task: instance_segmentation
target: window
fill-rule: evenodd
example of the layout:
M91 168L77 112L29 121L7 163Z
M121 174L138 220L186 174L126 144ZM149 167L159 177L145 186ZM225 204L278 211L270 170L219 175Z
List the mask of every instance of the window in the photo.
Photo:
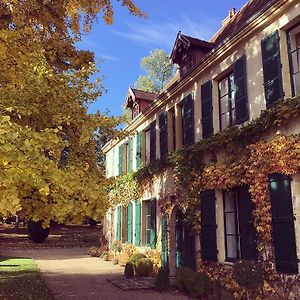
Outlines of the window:
M182 107L182 139L183 145L190 145L194 143L195 141L195 136L194 131L195 133L194 124L194 102L192 94L187 95L183 100Z
M148 128L145 132L145 161L146 163L150 163L150 128Z
M295 96L299 96L300 94L300 24L298 24L290 30L288 32L288 39L290 67L291 80L292 90L292 95Z
M224 210L225 232L226 261L234 261L238 259L256 259L257 255L256 248L256 232L253 223L253 217L252 213L254 208L254 204L251 200L250 195L246 186L241 186L241 187L228 191L224 191Z
M126 145L126 165L127 173L131 171L132 170L132 166L133 150L133 142L131 137L128 142L124 145Z
M174 107L171 111L172 128L172 130L173 144L173 148L170 150L175 151L176 149L176 126L175 128L176 124L175 114L175 110Z
M146 246L150 246L151 240L151 204L150 200L144 202L145 206L145 210L144 208L145 214L145 244Z
M164 112L159 115L159 129L160 147L160 157L162 158L166 156L168 152L168 127L167 112Z
M142 202L143 208L143 244L152 248L156 248L156 202L155 198L150 200L144 201Z
M132 117L133 119L137 117L139 113L139 107L138 103L135 103L132 109Z
M218 82L219 94L219 99L220 121L220 130L225 129L231 127L236 124L235 123L235 112L234 91L234 78L233 73L231 73Z

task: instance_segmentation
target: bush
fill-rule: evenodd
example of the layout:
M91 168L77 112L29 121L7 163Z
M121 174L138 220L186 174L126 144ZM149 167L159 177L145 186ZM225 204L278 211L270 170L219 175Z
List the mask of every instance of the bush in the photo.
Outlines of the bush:
M137 250L135 246L131 244L124 244L121 252L119 256L119 264L124 267L129 260L129 259L133 254L137 252Z
M92 249L91 247L88 254L93 257L100 257L101 253L100 249L96 247L92 247Z
M169 288L170 283L169 280L169 275L168 271L163 269L159 269L155 282L155 290L161 293L164 292L166 292Z
M190 277L193 272L194 271L190 268L186 267L181 267L177 269L176 276L176 286L177 286L179 290L184 290L184 283L186 278Z
M153 264L154 271L156 274L161 267L161 252L156 249L150 249L152 250L147 250L145 254L146 254L147 258L151 259L151 260Z
M258 288L263 282L263 271L260 265L254 262L246 260L242 260L237 262L234 264L234 278L238 284L239 284L243 287L249 290L253 290Z
M153 274L153 265L152 261L148 258L142 258L137 261L135 267L137 277L138 276L149 276L152 272Z
M133 263L127 262L129 263L126 263L124 271L124 274L126 278L133 278L134 276L134 267Z
M187 292L191 297L195 297L199 298L207 295L210 291L212 287L212 285L211 281L207 275L203 273L196 272L192 272L191 276L186 277L184 281L184 287Z
M44 228L42 227L43 221L38 221L28 220L27 226L28 234L28 238L34 242L37 243L43 243L48 236L50 232L50 227L46 228Z
M110 247L111 250L115 252L121 252L122 250L122 242L118 240L116 240L113 242L112 243Z
M114 257L112 260L113 264L116 265L119 263L119 258L118 257Z
M129 259L129 262L134 263L132 264L136 265L136 263L139 259L146 258L147 258L144 254L140 253L134 253L134 255L133 253Z
M107 251L103 251L105 252L102 254L102 259L105 261L109 261L110 260L110 256L108 252Z

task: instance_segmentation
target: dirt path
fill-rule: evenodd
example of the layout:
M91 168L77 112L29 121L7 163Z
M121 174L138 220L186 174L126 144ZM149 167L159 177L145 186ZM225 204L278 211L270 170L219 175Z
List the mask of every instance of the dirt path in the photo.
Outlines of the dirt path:
M123 268L114 265L110 262L103 261L102 259L90 257L87 254L88 248L75 248L69 249L65 248L55 249L0 249L0 255L5 255L34 258L41 272L45 279L47 285L54 294L58 300L67 300L71 299L76 300L106 300L104 299L112 300L116 299L133 300L157 300L167 300L171 299L178 300L189 299L183 295L171 294L166 294L162 295L153 291L146 290L132 291L124 291L110 284L107 279L122 277Z

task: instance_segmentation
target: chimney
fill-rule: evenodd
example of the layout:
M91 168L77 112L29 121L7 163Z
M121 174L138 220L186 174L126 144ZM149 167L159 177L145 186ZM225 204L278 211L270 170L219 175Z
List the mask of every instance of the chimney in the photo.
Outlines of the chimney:
M226 26L230 20L234 17L236 13L236 9L234 8L230 9L230 10L227 17L222 21L222 27Z

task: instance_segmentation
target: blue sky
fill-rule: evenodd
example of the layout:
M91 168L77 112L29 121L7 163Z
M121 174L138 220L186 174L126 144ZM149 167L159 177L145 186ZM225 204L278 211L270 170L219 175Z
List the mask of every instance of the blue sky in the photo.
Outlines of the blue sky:
M234 8L239 9L248 1L244 0L228 0L224 1L216 0L205 1L197 0L136 0L134 3L149 15L147 19L140 18L129 15L128 11L121 7L115 0L115 15L113 25L107 26L100 18L98 23L95 23L91 32L83 36L82 42L77 45L81 48L94 51L97 64L100 70L98 77L102 78L103 85L107 91L94 103L90 105L89 110L92 113L98 110L103 112L108 109L110 115L118 115L122 114L122 108L129 86L134 84L138 76L142 74L140 66L140 59L148 55L150 51L159 48L163 49L168 53L170 53L177 34L180 29L183 34L190 35L205 40L209 40L212 36L221 26L221 21L227 16L229 9Z

